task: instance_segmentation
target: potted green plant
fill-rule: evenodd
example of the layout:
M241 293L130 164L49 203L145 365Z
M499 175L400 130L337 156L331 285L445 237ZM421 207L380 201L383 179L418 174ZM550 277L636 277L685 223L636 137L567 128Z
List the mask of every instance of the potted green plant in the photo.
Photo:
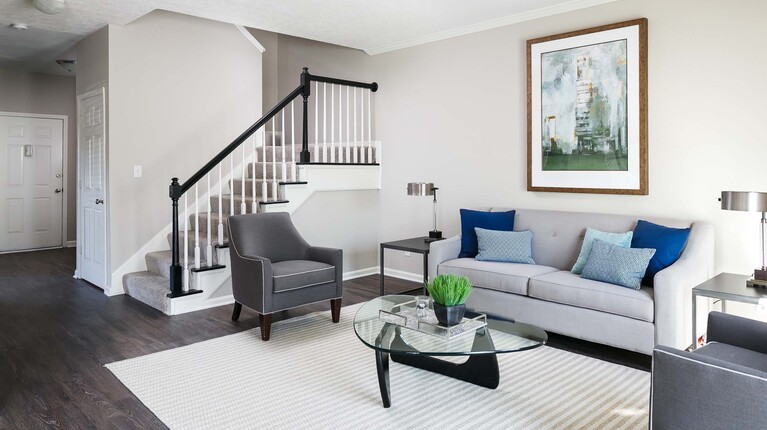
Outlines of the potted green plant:
M426 288L432 298L435 315L440 324L446 326L456 325L462 321L466 309L465 302L469 296L473 287L470 281L467 277L450 274L443 274L434 278L431 282L426 284Z

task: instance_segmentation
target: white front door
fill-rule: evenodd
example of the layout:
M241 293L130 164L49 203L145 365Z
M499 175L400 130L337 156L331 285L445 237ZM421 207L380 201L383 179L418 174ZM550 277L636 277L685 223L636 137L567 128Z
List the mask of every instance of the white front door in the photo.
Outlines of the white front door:
M63 120L55 119L0 115L0 251L13 251L62 246L63 175L62 164L63 136Z
M106 157L104 95L102 90L83 95L78 98L78 223L78 249L80 260L79 271L80 277L103 289L107 287L107 235L107 220L105 203L106 197Z

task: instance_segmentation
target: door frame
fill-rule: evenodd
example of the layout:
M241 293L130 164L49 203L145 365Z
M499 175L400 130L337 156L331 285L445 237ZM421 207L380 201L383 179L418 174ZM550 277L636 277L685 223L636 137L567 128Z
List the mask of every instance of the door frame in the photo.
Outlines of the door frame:
M76 100L77 130L77 159L79 162L80 152L80 142L81 130L80 126L81 104L83 100L100 94L102 99L102 104L104 112L103 124L104 128L104 160L105 208L105 254L105 283L103 290L105 294L110 295L111 285L111 237L109 185L109 164L108 125L108 117L106 91L106 86L101 86L97 88L77 95ZM79 165L78 164L76 181L77 193L76 201L77 213L77 235L78 245L82 245L81 236L83 231L82 226L82 218L80 214L82 208L80 188L81 181ZM82 265L82 247L78 246L76 256L76 269L74 274L74 278L81 279L80 272Z
M68 115L46 114L11 112L0 111L0 116L20 117L24 118L47 119L60 120L63 122L62 133L62 175L65 180L62 186L62 225L61 230L62 248L71 246L68 240L68 187L66 182L69 178L68 153Z

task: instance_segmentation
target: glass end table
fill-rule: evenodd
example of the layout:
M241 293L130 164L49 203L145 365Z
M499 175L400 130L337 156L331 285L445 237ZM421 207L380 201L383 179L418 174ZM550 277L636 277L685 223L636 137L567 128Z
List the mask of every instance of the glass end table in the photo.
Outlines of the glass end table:
M544 330L533 325L488 317L486 326L463 336L446 339L387 322L379 318L380 311L396 312L403 308L404 304L414 300L414 296L402 295L389 295L374 299L364 304L358 311L354 319L354 332L364 344L375 351L375 356L380 390L384 407L388 408L391 404L389 376L389 358L396 362L448 376L477 385L492 389L497 388L500 378L497 354L523 351L539 347L545 344L548 338ZM469 356L468 360L461 364L456 364L435 358L439 356Z

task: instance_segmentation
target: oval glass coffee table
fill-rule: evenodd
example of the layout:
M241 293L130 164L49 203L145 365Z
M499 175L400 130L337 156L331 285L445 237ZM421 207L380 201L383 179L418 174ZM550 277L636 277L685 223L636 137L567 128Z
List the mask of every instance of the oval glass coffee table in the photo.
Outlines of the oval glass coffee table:
M500 378L496 354L524 351L544 345L549 337L544 330L533 325L488 317L485 326L473 332L449 338L429 334L380 319L381 311L394 313L404 310L414 300L414 296L400 295L389 295L374 299L364 304L358 311L354 319L355 333L364 344L375 351L379 384L384 408L391 406L389 378L389 355L393 361L448 376L491 389L497 388ZM460 364L456 364L433 357L439 356L469 356L468 360ZM466 319L475 315L467 311Z

